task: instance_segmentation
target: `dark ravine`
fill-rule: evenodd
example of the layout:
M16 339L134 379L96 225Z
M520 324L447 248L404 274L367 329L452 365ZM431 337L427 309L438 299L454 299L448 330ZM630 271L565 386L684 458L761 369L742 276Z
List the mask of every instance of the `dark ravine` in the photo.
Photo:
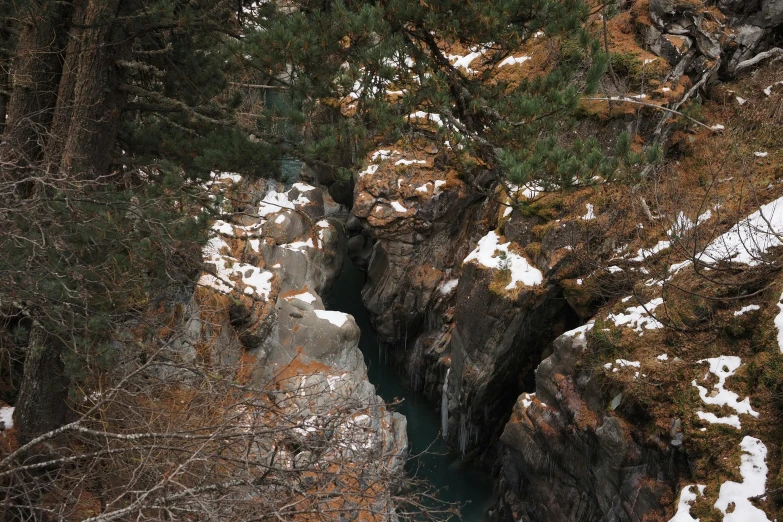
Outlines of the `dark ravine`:
M346 262L327 299L326 305L330 309L352 314L361 331L359 346L364 355L370 381L376 388L379 395L388 402L402 401L396 410L407 417L409 447L412 455L417 456L409 464L409 472L425 479L438 489L443 500L462 504L461 519L466 522L478 522L487 520L487 513L496 503L493 493L492 480L484 471L463 461L445 442L441 436L441 418L426 397L407 386L400 374L389 364L388 353L381 345L370 322L369 315L361 300L361 290L365 283L365 275L350 262Z

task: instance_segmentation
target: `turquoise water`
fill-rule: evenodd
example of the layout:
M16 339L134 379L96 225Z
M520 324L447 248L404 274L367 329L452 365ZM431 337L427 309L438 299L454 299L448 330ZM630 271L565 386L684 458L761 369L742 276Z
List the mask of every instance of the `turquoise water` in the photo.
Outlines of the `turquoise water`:
M491 478L484 472L461 461L458 455L450 450L440 436L441 417L426 399L406 386L398 374L384 362L383 354L379 350L377 339L369 320L369 316L361 301L361 289L365 281L364 274L347 261L327 300L327 308L351 314L361 330L360 346L368 369L369 379L376 387L379 395L387 401L402 400L397 410L407 417L409 442L412 456L426 451L428 453L410 461L409 470L418 477L425 479L438 489L440 498L450 502L462 503L461 518L464 522L483 522L487 520L486 512L494 503Z

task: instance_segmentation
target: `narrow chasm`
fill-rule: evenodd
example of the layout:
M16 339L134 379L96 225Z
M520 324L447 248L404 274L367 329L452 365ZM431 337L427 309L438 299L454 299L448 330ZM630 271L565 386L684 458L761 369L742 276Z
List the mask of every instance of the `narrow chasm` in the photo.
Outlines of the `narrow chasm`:
M371 324L369 313L362 303L361 290L365 283L365 275L351 262L346 260L342 270L329 295L326 304L328 309L351 314L361 330L360 345L368 371L369 378L380 396L389 403L399 403L397 410L407 417L411 460L408 464L408 472L418 478L425 479L435 487L441 500L462 504L461 520L468 522L487 521L487 512L495 503L492 478L485 472L471 464L465 462L446 443L441 436L441 416L434 407L423 395L412 390L390 364Z

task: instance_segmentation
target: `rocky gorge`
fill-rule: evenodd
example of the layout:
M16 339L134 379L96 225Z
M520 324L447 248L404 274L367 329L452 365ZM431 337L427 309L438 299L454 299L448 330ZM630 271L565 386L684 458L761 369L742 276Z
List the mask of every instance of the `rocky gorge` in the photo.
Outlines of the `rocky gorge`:
M164 244L162 267L177 267L151 292L152 272L166 272L153 262L139 268L136 286L120 297L133 313L116 313L110 334L85 352L83 367L55 354L43 365L44 344L25 305L2 303L10 310L0 340L19 349L42 354L23 363L63 376L68 363L74 376L51 395L60 394L69 411L38 414L49 425L26 434L14 428L15 419L35 419L39 387L0 384L17 410L0 402L0 489L22 498L14 481L35 486L29 505L47 509L70 502L61 520L118 520L151 512L150 518L398 521L424 518L494 522L772 522L783 517L783 3L780 0L635 0L590 5L586 30L594 43L594 53L564 28L521 29L520 46L509 53L485 41L461 42L426 30L409 43L412 56L384 55L366 13L337 44L324 36L321 47L334 47L333 61L313 58L309 41L301 59L328 78L309 119L289 118L303 128L288 128L283 83L294 80L293 68L276 62L271 77L280 83L231 83L254 92L243 116L252 121L253 109L269 118L233 135L270 155L243 167L285 163L284 181L215 170L207 179L182 181L180 198L162 189L150 207L170 203L184 224L181 242L146 238L143 247L152 251ZM559 127L558 110L529 148L541 153L540 170L524 170L514 150L494 148L483 131L519 145L518 135L508 129L535 126L538 116L506 121L497 109L572 94L575 121ZM608 59L607 73L596 80L598 89L548 89L542 78L564 62L577 83L587 85L594 67L581 61ZM146 228L131 218L140 200L130 196L122 213L105 213L105 220L129 219L128 236ZM353 68L334 57L349 56L368 41L374 59ZM148 189L151 177L129 172L123 182L141 192ZM455 99L471 107L468 126L450 113ZM122 453L116 478L94 471ZM71 469L85 478L83 491L73 494ZM40 469L57 469L57 487L48 486ZM410 38L417 31L416 23L390 24ZM260 1L256 24L277 8ZM607 156L565 159L565 150ZM96 492L118 491L114 507ZM510 96L533 85L530 101ZM26 380L18 360L8 374ZM397 77L373 69L405 69ZM404 120L404 125L383 127L386 119ZM389 111L361 112L362 103Z
M218 272L224 245L245 250L275 283L275 306L258 311L257 304L232 310L230 319L244 347L257 359L251 378L266 378L303 360L302 383L330 386L337 371L359 403L377 402L371 417L376 442L401 458L407 445L405 419L379 405L357 346L359 331L350 316L323 309L323 297L346 261L367 272L362 298L381 349L412 390L422 394L440 413L440 434L459 455L486 468L495 478L496 503L488 512L492 520L603 521L670 520L773 520L778 504L762 494L772 486L732 494L731 485L755 482L745 463L765 472L762 482L777 483L778 434L773 422L778 376L773 372L780 350L775 340L779 281L774 270L780 232L780 137L775 132L780 96L776 41L782 19L776 2L744 3L634 2L608 21L608 45L617 60L622 89L607 98L585 101L578 133L607 138L629 127L638 131L640 143L663 145L670 153L651 184L629 190L598 179L594 185L563 190L532 184L517 186L500 183L492 170L461 171L450 143L418 138L379 144L352 179L353 198L346 197L346 181L333 185L335 196L351 208L343 226L330 217L319 188L298 182L287 192L241 188L243 204L255 210L234 223L216 223ZM704 124L683 127L659 108L677 110L694 98L700 102ZM514 68L546 59L541 44L533 42ZM437 114L417 113L414 119L426 130L444 125ZM715 155L721 155L721 169L708 168ZM756 330L747 322L762 320L767 326ZM311 361L329 368L312 372ZM344 241L350 261L341 259Z
M729 482L709 484L691 499L688 481L707 481L706 470L712 465L735 477L745 433L756 441L767 438L770 458L779 459L773 445L779 435L766 421L749 430L710 426L732 422L699 409L697 369L707 361L742 356L739 386L758 410L777 386L777 376L763 376L757 362L780 352L769 334L777 310L776 275L753 267L774 265L778 234L777 179L780 175L778 126L780 49L774 47L782 20L777 2L635 2L608 22L610 50L634 58L623 72L626 90L599 103L586 103L580 134L611 135L625 127L638 128L644 142L662 144L675 155L661 170L655 185L637 194L600 186L561 193L538 186L498 186L492 171L466 177L451 163L449 143L405 141L385 144L368 156L364 170L355 174L352 215L347 224L350 257L368 273L363 299L382 344L408 383L442 409L442 434L459 453L476 459L499 475L500 501L491 514L498 520L692 520L688 506L704 520L772 520L777 507L769 502L737 515L720 500ZM683 130L652 107L680 107L693 97L700 99L707 125ZM767 325L757 330L737 324L751 316L726 310L763 291L765 304L751 305ZM732 281L699 276L716 264L734 266ZM436 115L419 115L425 128L443 125ZM705 444L719 446L727 462L719 465ZM720 171L709 169L709 156L722 155ZM739 197L738 178L753 193L755 198ZM736 288L735 294L716 291L713 285ZM643 77L641 94L629 90ZM523 49L536 61L536 48ZM741 277L755 280L749 290ZM767 356L761 347L771 342Z

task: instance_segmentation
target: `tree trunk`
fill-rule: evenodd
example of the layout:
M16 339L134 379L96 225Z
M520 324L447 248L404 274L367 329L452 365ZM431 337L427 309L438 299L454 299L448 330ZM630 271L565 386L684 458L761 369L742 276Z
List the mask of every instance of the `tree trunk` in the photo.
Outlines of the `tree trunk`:
M64 367L62 359L62 345L55 339L49 338L40 326L33 329L25 358L24 375L14 414L14 424L18 431L19 444L24 444L42 434L57 428L64 424L67 412L66 400L69 381L64 374Z
M76 84L79 55L82 48L82 40L84 31L87 0L74 0L69 36L57 94L57 101L51 126L51 133L47 144L46 155L49 163L59 164L60 158L70 125L74 107L74 95Z
M30 6L19 13L19 35L11 83L12 89L6 109L6 124L0 158L23 170L40 160L56 100L56 95L61 69L61 52L63 45L64 28L69 15L70 7L61 2L51 2L44 0L34 0ZM20 174L10 174L15 177Z
M52 151L52 161L59 161L60 169L76 177L93 178L107 174L111 162L113 149L121 121L122 112L127 102L127 94L117 89L123 72L117 62L130 57L132 38L125 33L121 25L113 23L123 3L119 0L81 0L84 5L78 6L76 15L84 19L84 29L77 32L66 59L66 67L61 83L61 98L58 103L53 130L55 141Z

